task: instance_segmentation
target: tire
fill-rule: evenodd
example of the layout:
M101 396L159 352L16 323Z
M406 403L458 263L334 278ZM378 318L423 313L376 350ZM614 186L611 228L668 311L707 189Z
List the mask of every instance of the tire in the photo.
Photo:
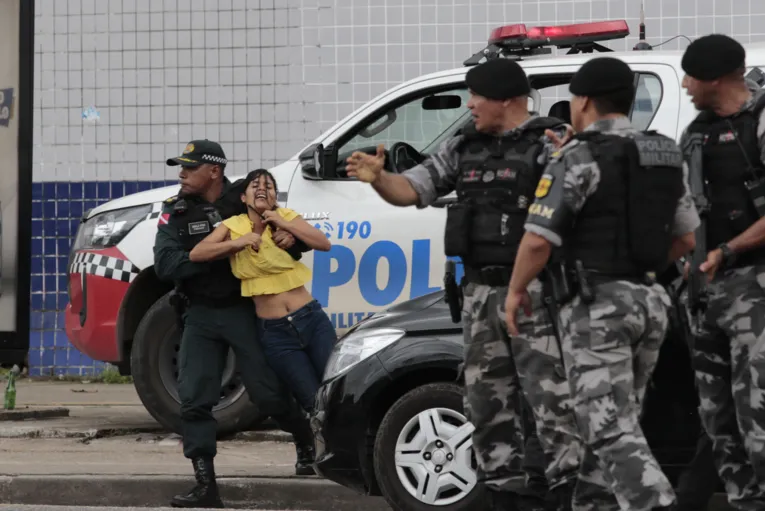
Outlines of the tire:
M450 383L431 383L413 389L396 401L386 413L380 425L375 439L373 459L375 474L385 500L396 511L472 511L478 509L486 509L485 491L481 485L476 485L475 460L472 451L471 433L473 428L463 415L463 392L461 386ZM445 491L437 495L442 501L438 503L428 503L423 499L419 499L411 492L417 488L416 473L411 469L396 466L396 448L401 436L403 440L409 441L420 438L422 430L417 424L419 416L426 417L435 413L440 416L446 427L441 429L440 440L446 440L445 448L433 450L428 461L421 453L411 454L411 459L419 468L426 467L430 470L428 480L439 486L439 481L449 482L449 475L456 477L452 470L457 469L457 475L469 483L462 490L463 495L459 496L460 490ZM464 424L459 434L451 438L460 446L456 449L449 449L449 437L460 424ZM447 460L440 473L435 473L435 464L445 459L446 453L455 456L451 461ZM427 446L421 452L432 452ZM403 484L402 479L408 481L408 485Z
M131 369L136 390L141 401L150 414L164 427L177 434L182 434L182 423L180 413L180 402L177 389L177 356L180 340L180 331L177 324L175 312L169 302L169 292L152 305L140 322L135 335L130 356L131 360ZM217 434L219 438L252 428L264 419L250 400L248 394L234 370L234 354L230 351L226 370L233 374L229 384L222 387L222 395L227 390L231 390L213 410L213 414L218 424Z

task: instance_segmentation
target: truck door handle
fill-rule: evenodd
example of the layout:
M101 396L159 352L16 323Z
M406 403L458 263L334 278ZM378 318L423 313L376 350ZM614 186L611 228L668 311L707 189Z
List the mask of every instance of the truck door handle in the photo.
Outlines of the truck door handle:
M453 196L445 196L447 197L442 197L435 200L431 205L431 206L439 208L443 208L450 204L457 203L457 197Z

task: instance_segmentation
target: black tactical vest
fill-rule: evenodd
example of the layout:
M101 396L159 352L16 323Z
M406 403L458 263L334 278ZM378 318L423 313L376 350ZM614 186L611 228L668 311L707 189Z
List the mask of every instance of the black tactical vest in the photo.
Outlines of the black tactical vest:
M659 272L667 267L672 238L672 231L677 204L684 191L681 151L673 140L655 132L644 132L627 136L594 132L584 132L574 137L587 144L600 170L600 178L595 192L587 199L563 245L564 257L570 264L580 259L585 269L609 276L629 278L639 278L647 272Z
M240 201L231 200L231 194L224 194L216 203L211 204L198 197L179 198L175 203L171 219L172 225L178 228L184 249L189 251L210 234L217 224L223 219L243 212ZM228 258L208 262L210 271L185 279L182 284L182 290L189 298L191 304L200 303L211 305L226 306L241 300L241 281L233 275Z
M703 134L702 165L705 184L705 193L710 203L709 215L707 221L707 245L710 250L722 243L728 242L743 232L759 219L758 215L746 186L747 182L760 178L765 178L765 168L761 161L761 155L757 138L757 126L760 113L765 106L765 93L758 100L753 109L744 111L724 119L711 112L701 112L687 129L689 134L698 133ZM741 253L732 266L747 266L765 261L765 247Z
M445 237L445 255L461 257L465 265L477 268L492 265L509 266L513 264L524 230L524 225L529 206L533 201L535 189L545 166L536 162L544 146L540 138L546 129L561 127L563 122L555 118L541 117L531 121L521 130L505 136L488 135L477 132L473 124L468 125L463 132L464 139L457 149L460 154L460 166L456 185L457 203L449 208Z

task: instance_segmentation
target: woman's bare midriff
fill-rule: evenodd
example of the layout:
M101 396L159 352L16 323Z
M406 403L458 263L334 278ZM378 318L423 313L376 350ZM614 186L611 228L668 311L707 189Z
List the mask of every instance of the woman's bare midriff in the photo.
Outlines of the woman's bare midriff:
M261 295L253 297L256 307L257 316L262 319L279 319L299 309L309 303L314 299L304 286L274 295Z

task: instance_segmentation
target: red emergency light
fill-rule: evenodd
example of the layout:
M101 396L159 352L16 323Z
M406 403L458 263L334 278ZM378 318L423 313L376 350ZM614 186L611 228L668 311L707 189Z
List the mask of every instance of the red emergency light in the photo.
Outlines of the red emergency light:
M575 24L556 26L543 26L527 28L525 24L515 24L496 28L490 33L489 44L521 44L525 46L537 46L544 43L557 44L574 44L578 42L588 42L625 37L630 34L626 21L622 20L607 21Z

